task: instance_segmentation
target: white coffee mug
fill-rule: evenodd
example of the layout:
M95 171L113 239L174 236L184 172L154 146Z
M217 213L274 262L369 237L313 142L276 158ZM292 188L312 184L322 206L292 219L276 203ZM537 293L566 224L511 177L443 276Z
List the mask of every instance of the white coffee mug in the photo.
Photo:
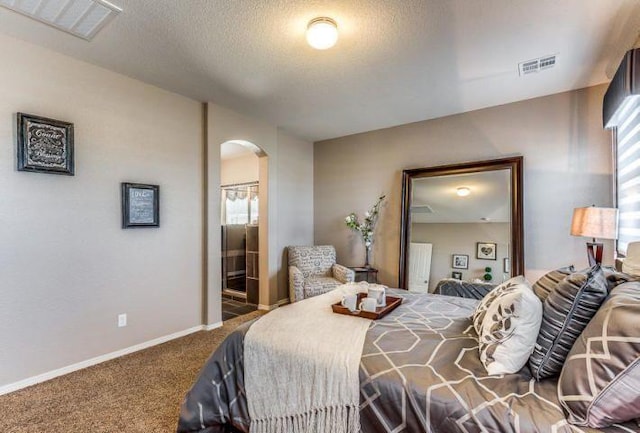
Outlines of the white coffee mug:
M377 307L377 299L370 297L365 297L361 302L359 306L359 309L363 311L371 312L375 312Z
M385 288L383 287L371 287L373 288L369 288L367 297L375 298L377 302L377 306L381 307L386 306L386 297Z
M342 300L341 303L342 306L348 308L351 312L356 311L357 299L357 294L352 294L354 295L345 295Z

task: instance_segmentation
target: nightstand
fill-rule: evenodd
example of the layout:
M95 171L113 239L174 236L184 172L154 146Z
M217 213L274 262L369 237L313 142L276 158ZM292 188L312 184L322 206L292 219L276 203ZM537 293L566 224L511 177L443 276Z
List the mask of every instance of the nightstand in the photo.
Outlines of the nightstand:
M355 273L355 282L365 281L369 283L377 283L377 278L378 270L373 268L357 267L350 267Z

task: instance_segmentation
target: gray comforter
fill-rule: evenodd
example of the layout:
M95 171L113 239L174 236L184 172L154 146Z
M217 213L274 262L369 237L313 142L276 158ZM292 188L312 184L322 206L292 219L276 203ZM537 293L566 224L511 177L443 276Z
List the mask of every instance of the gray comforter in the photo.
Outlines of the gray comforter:
M516 375L488 376L479 359L477 338L470 319L477 301L447 296L413 294L402 291L392 291L404 298L403 304L383 319L372 322L367 334L360 363L361 403L361 424L363 433L394 432L432 432L436 433L473 432L592 432L597 430L583 429L568 424L557 400L555 380L534 381L526 367ZM221 433L226 432L249 432L249 417L244 390L243 359L243 341L250 323L239 328L225 340L209 359L182 405L177 432ZM608 428L606 432L640 432L635 422ZM275 399L279 390L274 390Z

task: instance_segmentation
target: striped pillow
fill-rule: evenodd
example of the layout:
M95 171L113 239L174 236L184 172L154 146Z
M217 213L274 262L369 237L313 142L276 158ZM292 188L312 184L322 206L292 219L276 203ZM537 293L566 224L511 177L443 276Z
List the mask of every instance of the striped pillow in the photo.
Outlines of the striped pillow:
M560 373L566 358L574 343L606 298L608 294L607 281L599 264L592 268L571 274L558 284L554 291L549 293L543 305L543 315L542 322L533 353L528 361L533 376L538 380L554 376Z
M533 290L540 300L544 303L549 293L555 290L556 286L566 277L575 271L573 265L554 270L549 272L542 277L532 286Z

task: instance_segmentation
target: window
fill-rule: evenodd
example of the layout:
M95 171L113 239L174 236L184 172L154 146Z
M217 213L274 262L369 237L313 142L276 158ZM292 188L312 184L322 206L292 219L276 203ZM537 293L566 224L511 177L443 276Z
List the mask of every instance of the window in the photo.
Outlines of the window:
M615 146L614 150L616 169L616 204L619 210L619 229L617 247L618 254L625 256L628 243L640 240L640 98L630 98L621 110L614 133Z
M248 184L232 186L222 186L222 193L221 220L224 225L235 224L257 224L259 215L258 208L258 185L254 183Z

